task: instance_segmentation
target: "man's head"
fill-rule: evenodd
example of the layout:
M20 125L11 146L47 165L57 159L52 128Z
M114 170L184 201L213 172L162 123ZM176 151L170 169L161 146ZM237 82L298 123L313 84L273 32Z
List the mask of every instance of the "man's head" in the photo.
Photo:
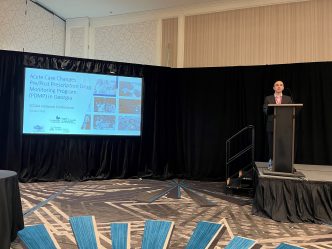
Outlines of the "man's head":
M274 90L276 94L281 94L284 89L284 85L282 81L277 81L274 83L273 90Z

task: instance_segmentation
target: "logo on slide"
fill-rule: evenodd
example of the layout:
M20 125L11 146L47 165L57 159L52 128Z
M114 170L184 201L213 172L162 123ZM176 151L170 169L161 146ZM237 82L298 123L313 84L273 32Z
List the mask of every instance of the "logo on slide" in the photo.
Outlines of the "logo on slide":
M40 125L35 125L33 128L35 132L43 132L44 131L44 127Z

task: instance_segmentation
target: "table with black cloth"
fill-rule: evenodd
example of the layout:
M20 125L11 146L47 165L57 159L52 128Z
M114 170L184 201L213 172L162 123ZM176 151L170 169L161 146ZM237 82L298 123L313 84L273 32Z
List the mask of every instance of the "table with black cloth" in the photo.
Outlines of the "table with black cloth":
M0 170L0 249L6 249L10 248L11 242L15 240L18 231L24 228L24 224L23 217L18 180L16 173L12 171Z

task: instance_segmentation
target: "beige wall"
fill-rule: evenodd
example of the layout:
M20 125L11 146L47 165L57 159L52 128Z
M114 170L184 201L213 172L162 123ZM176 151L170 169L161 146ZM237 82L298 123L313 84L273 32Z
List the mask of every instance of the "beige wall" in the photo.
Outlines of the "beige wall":
M156 10L96 18L80 18L70 19L66 21L66 38L65 55L87 58L155 65L160 65L174 67L184 67L186 63L191 66L196 66L196 64L190 64L192 59L199 61L203 58L196 56L201 52L202 48L213 50L213 57L218 55L214 53L215 47L211 48L205 41L193 39L190 36L184 37L188 27L196 33L200 27L196 25L194 19L192 23L188 23L190 18L196 19L199 15L203 16L211 16L209 15L216 16L226 13L231 16L240 9L245 9L254 8L260 6L269 6L280 5L292 2L300 3L306 0L214 0L212 1L202 1L196 4ZM207 61L211 66L209 54L205 55ZM218 60L212 65L221 65ZM219 45L218 39L212 42ZM216 26L217 32L220 27ZM227 49L226 47L227 52L233 53ZM191 50L194 46L195 50Z
M31 1L21 0L0 0L0 49L21 51L60 55L64 55L65 45L65 22L61 19L45 10Z
M251 8L200 15L187 16L185 19L184 50L184 67L201 67L224 66L251 65L264 64L277 64L303 62L328 61L332 60L332 0L312 0L312 1Z
M29 1L21 0L0 0L1 11L0 16L0 49L4 49L63 55L66 48L66 55L88 58L123 61L127 62L168 66L173 67L200 67L275 64L323 61L332 61L332 0L256 0L218 1L185 7L97 19L81 18L73 20L67 20L65 29L65 22L45 11L38 6Z
M157 35L158 23L155 19L150 21L147 21L131 23L113 24L105 26L95 27L94 32L94 58L104 60L116 61L133 63L154 65L158 62L156 61L157 43Z
M99 18L86 18L67 20L66 25L66 55L88 58L119 61L135 63L176 67L204 67L250 65L278 64L304 62L332 61L332 0L222 0L205 2L195 5L172 9L168 9Z
M178 43L178 18L171 18L167 19L162 20L162 43L161 50L162 48L161 55L161 64L165 66L172 67L177 67L177 55L178 51L177 47Z
M148 17L146 18L131 17L127 15L101 18L82 18L68 19L66 22L66 44L65 55L70 56L103 60L142 64L153 65L160 65L160 57L158 53L161 49L159 44L161 43L161 19Z

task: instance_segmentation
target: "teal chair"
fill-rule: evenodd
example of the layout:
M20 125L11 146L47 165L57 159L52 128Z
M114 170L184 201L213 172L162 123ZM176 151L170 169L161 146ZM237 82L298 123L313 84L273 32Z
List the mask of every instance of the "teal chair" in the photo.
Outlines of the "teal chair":
M256 241L251 239L239 236L235 236L228 244L225 248L226 249L248 249L253 248L253 247L256 243Z
M198 222L196 227L186 247L186 249L204 249L209 248L214 241L215 241L222 231L223 225L219 223L216 223L204 221L199 221L201 222Z
M174 226L174 222L169 221L155 220L147 220L145 223L141 249L166 249L168 246L172 233Z
M75 217L70 217L69 221L71 225L73 233L79 249L97 249L100 247L100 243L98 234L97 229L95 218L94 216L77 216Z
M280 244L275 248L278 249L305 249L302 247L294 246L286 243L282 243Z
M130 249L130 224L128 223L111 223L110 228L111 233L112 249Z
M53 236L50 232L49 229L42 224L36 224L38 225L28 226L18 232L18 235L20 239L24 244L27 249L60 249L59 245Z

